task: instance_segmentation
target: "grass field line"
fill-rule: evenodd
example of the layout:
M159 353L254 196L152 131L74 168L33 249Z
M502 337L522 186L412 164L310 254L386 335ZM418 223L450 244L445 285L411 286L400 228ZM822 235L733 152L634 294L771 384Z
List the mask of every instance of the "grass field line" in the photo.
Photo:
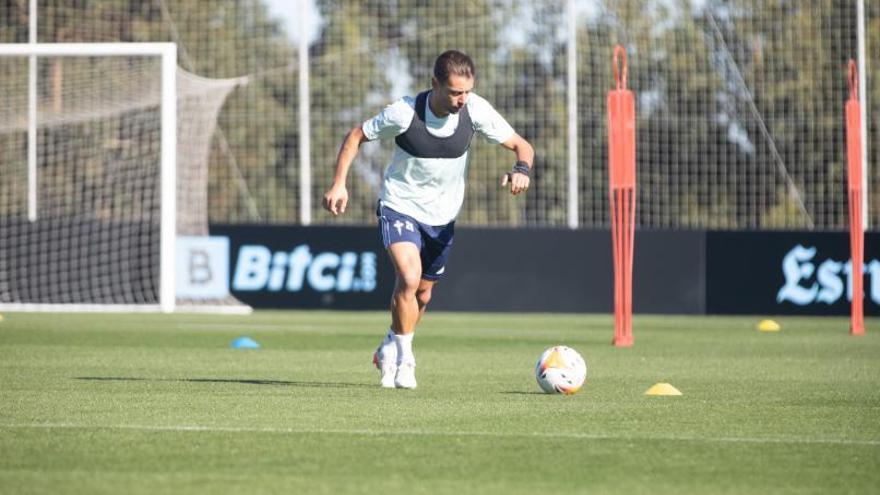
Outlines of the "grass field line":
M198 330L221 331L233 330L244 331L248 330L271 331L299 331L314 332L323 330L324 327L317 325L299 324L293 325L286 325L279 323L248 323L234 322L182 322L173 324L174 330Z
M129 430L151 432L195 432L220 433L315 434L370 436L427 436L450 437L540 438L581 439L591 440L662 441L717 443L784 444L812 444L880 446L880 439L857 439L790 437L708 437L681 435L644 435L604 434L569 432L537 432L531 433L447 430L403 429L389 430L347 429L251 427L195 425L136 425L128 424L106 425L92 425L65 423L33 423L29 424L0 424L0 429L86 429L109 430Z

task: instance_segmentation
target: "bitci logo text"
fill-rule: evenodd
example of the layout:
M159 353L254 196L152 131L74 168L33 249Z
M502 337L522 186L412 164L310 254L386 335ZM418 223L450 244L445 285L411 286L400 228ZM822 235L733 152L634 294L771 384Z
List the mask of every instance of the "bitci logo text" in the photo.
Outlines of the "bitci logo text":
M308 289L318 292L371 292L376 289L377 257L376 252L312 252L310 246L303 244L292 249L274 252L262 245L242 245L238 253L233 281L233 291L256 291L267 290L271 292L285 291L298 292Z

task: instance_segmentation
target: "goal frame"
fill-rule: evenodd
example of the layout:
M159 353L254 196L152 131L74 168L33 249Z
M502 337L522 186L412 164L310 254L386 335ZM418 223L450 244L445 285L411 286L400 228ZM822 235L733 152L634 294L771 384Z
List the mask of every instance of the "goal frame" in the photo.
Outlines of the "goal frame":
M0 44L0 57L28 57L30 61L28 105L28 216L31 223L37 220L36 201L36 149L37 124L36 57L93 57L116 56L158 56L161 62L160 145L160 245L159 304L59 304L0 303L0 311L93 312L153 312L172 313L176 307L175 280L175 243L176 239L177 133L177 44L169 42L145 43L24 43Z

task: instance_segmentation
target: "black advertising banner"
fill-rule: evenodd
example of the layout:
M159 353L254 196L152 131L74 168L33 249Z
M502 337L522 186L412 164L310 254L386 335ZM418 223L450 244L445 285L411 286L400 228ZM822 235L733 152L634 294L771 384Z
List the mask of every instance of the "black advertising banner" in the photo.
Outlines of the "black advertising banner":
M852 272L850 256L849 236L846 232L707 232L707 284L707 312L711 314L760 314L849 315L852 295ZM866 315L880 315L880 233L869 233L865 235L864 284L865 295L864 306Z
M613 286L612 243L610 231L547 229L456 229L455 247L450 258L448 273L435 289L430 308L463 311L594 312L613 312ZM704 311L703 250L703 232L684 232L636 231L635 238L633 303L635 312L652 313L699 314Z
M379 238L377 228L359 227L240 226L211 225L211 236L224 236L229 238L230 290L237 299L256 308L295 308L376 309L387 308L394 281L393 270Z
M635 231L633 301L635 314L755 314L848 315L850 310L851 282L848 233L842 232L741 232ZM614 309L610 231L551 229L492 229L456 228L455 243L444 276L435 288L430 309L456 311L594 312L609 313ZM394 273L374 227L213 226L210 234L229 240L229 289L234 296L256 308L387 309L394 283ZM864 276L866 315L880 315L880 232L866 234Z
M852 280L848 232L780 232L635 231L633 309L636 314L740 314L849 315ZM387 310L394 284L394 272L375 227L211 225L211 237L178 237L176 267L178 297L198 299L202 297L222 298L228 293L256 308L364 309ZM433 292L432 311L613 312L613 280L610 230L458 228L445 274ZM53 303L52 297L27 299L33 285L48 277L61 287L76 285L80 290L97 273L135 285L139 278L126 279L131 273L154 273L136 293L157 295L158 261L154 255L132 259L112 250L103 259L90 256L100 235L133 229L158 244L157 231L141 224L80 222L76 227L80 233L66 251L39 252L21 247L33 245L62 226L48 221L11 223L7 221L2 227L31 242L12 243L0 235L0 249L17 262L9 266L5 293L0 286L0 299ZM864 280L864 314L880 316L880 231L865 235ZM92 299L72 302L103 302Z
M609 312L612 307L612 276L610 232L581 231L553 229L491 229L457 228L454 247L449 260L447 273L435 289L430 309L458 311L590 312Z
M435 288L429 309L457 311L612 312L613 285L610 231L551 229L501 229L457 228L454 245L444 276ZM229 239L229 289L235 297L256 308L387 309L394 283L394 273L375 227L222 226L212 225L211 236ZM700 232L637 232L634 265L634 311L648 313L701 314L704 310L704 234Z

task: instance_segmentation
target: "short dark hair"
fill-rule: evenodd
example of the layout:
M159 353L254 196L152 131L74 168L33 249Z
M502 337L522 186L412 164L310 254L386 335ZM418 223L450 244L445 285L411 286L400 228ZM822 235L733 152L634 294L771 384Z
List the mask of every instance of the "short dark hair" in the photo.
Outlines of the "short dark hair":
M446 84L450 76L454 75L471 78L475 78L475 70L473 60L466 54L457 50L447 50L438 57L435 62L433 72L434 77L442 84Z

